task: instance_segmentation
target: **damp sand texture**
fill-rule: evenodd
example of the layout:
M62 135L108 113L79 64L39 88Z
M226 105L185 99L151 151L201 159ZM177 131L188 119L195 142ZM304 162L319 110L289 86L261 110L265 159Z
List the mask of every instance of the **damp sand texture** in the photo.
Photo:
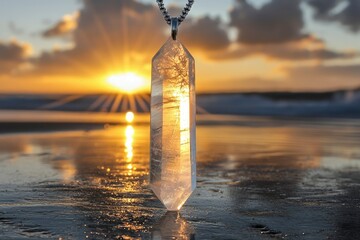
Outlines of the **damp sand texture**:
M168 213L149 188L149 126L145 124L112 126L106 128L89 130L76 129L64 131L60 128L52 132L8 133L0 135L0 239L197 239L360 239L360 122L355 120L335 120L252 118L237 117L230 120L203 121L197 128L197 187L179 213Z

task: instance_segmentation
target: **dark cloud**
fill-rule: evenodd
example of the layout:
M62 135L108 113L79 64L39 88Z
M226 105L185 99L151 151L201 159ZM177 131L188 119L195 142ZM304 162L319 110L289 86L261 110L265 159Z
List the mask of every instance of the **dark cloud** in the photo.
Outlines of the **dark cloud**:
M308 0L309 5L315 8L317 12L316 13L316 17L319 18L326 18L331 10L342 0Z
M227 33L226 29L222 26L223 24L219 18L213 19L207 16L200 18L189 23L185 24L183 29L181 29L181 38L184 42L188 42L192 47L203 50L220 50L225 48L229 46L230 42Z
M349 4L342 12L337 15L337 17L342 24L349 27L352 31L359 31L360 29L360 1L358 0L349 0Z
M64 16L60 21L55 24L55 25L48 29L43 32L43 36L46 37L51 37L62 36L71 32L77 27L77 22L79 15L79 13L78 12L72 13L74 14Z
M15 40L13 40L9 42L4 42L0 41L0 74L6 74L13 70L26 60L25 59L29 56L29 55L31 51L31 47L30 45L25 43L21 43Z
M343 25L347 27L352 31L356 32L360 30L360 0L308 0L309 5L313 7L316 12L315 17L320 20L332 22L339 22ZM341 7L340 4L344 4L344 7L338 12L334 11L337 7Z
M4 61L5 60L13 61L17 61L22 59L27 56L30 50L30 46L28 44L24 44L20 43L15 40L14 40L7 43L0 41L0 60Z
M233 8L230 13L231 20L230 25L234 27L238 30L238 42L249 44L259 44L280 43L302 39L307 35L302 33L302 31L304 25L302 12L300 8L301 0L273 0L258 9L253 6L246 0L237 0L237 4Z
M235 6L230 12L231 21L230 26L234 27L238 30L237 47L228 48L223 54L214 54L209 57L216 59L233 59L245 57L252 55L261 55L272 58L290 60L296 61L301 60L319 60L342 59L352 58L358 56L357 53L334 51L325 47L325 43L321 40L303 31L304 24L302 11L300 7L302 0L272 0L261 7L257 8L250 4L248 0L237 0ZM325 1L315 0L310 4L315 4L319 9L323 9L321 14L324 14L335 6L339 0L333 0Z

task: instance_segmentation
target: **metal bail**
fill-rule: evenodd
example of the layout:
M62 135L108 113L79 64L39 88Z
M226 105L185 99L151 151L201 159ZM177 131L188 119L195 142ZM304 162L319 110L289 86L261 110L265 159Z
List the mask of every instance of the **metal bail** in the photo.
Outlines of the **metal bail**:
M174 41L175 39L176 41L178 31L179 21L177 17L173 17L172 19L171 17L171 35Z

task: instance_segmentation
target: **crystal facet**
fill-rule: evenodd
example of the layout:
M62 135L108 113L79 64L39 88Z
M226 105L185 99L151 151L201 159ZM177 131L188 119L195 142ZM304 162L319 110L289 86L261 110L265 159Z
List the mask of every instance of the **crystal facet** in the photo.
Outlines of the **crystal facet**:
M179 210L194 190L196 185L196 161L195 157L196 151L195 120L196 111L195 94L195 63L193 58L186 48L179 42L170 38L163 46L154 57L152 63L151 121L150 184L152 190L165 206L168 210L173 211Z

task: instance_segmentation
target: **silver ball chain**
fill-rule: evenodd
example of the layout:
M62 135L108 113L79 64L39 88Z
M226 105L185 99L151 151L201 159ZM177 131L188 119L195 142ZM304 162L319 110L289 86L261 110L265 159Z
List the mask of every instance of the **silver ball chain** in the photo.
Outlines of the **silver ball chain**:
M188 0L188 3L187 3L182 11L182 12L179 17L177 17L179 25L183 22L191 9L192 6L195 0ZM156 0L157 3L161 12L162 12L164 19L168 25L171 25L171 19L172 19L168 12L168 11L164 5L163 0Z

